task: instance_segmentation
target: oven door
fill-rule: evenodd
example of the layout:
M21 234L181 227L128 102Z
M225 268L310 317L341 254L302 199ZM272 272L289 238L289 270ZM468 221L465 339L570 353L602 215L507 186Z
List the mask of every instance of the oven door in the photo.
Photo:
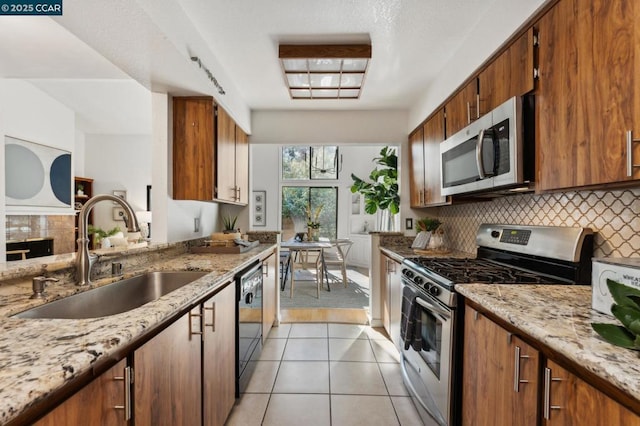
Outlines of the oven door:
M401 333L401 365L404 381L426 423L431 423L435 420L439 425L450 425L451 415L453 344L454 318L453 311L413 285L403 280L403 329ZM407 295L413 293L415 302L407 302ZM429 416L431 420L426 419L425 415Z

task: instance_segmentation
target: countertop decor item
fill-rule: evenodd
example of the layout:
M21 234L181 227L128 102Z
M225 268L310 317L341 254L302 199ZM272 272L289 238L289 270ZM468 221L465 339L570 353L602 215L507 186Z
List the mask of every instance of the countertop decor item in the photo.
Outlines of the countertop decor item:
M237 216L234 216L228 215L226 216L222 216L223 228L223 232L226 233L230 233L238 231L236 230Z
M375 167L370 173L369 178L372 182L368 182L352 174L353 184L351 187L352 194L358 192L364 196L365 200L365 211L369 214L374 214L379 211L386 213L380 216L378 226L382 230L393 230L394 226L394 220L393 216L399 212L400 201L398 181L397 159L396 150L387 146L380 150L380 157L374 158L373 162L382 168Z
M623 324L621 325L602 323L592 323L591 325L596 332L604 339L608 342L618 346L633 350L640 351L640 290L625 285L607 278L607 286L615 302L611 308L612 314Z

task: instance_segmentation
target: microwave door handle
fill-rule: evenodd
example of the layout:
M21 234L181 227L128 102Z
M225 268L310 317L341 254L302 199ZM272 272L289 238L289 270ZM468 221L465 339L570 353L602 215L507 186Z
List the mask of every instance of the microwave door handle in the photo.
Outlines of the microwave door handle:
M476 161L479 179L485 179L485 175L483 162L482 155L484 140L485 129L481 129L478 135L476 143Z

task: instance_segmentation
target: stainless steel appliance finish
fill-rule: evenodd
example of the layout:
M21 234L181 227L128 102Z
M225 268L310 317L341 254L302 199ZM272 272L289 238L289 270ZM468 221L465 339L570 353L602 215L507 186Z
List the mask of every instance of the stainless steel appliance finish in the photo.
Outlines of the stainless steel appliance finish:
M263 283L262 262L257 262L236 275L236 292L238 303L236 314L236 374L236 398L245 389L253 372L252 365L249 361L256 358L260 354L262 347L262 295Z
M426 424L457 425L460 421L460 409L461 353L463 333L463 314L454 288L455 284L471 283L534 284L590 284L591 274L591 260L593 249L593 234L590 229L578 228L482 224L477 233L478 252L476 259L408 257L404 260L402 272L402 294L401 366L405 382Z
M461 194L520 186L526 183L533 177L528 166L526 170L523 161L524 153L523 114L523 97L513 97L492 111L484 115L440 144L442 195ZM533 164L533 156L527 153L527 162ZM528 115L532 107L526 106L525 110Z

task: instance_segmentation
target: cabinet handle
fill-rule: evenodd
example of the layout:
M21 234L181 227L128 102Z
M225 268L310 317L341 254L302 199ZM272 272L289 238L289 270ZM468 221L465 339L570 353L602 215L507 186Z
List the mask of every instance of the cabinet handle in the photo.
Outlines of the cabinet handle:
M241 198L241 189L238 185L237 190L237 201L239 202Z
M204 324L205 327L210 326L212 330L212 332L215 332L215 302L212 302L212 303L211 307L208 307L204 306L204 310L207 311L212 311L212 322L209 324Z
M477 120L480 116L480 95L478 94L476 94L476 118Z
M200 335L204 337L201 326L199 327L200 331L194 331L193 328L193 317L199 317L200 319L200 325L202 325L202 314L195 314L191 312L193 311L189 311L189 337L190 339L192 335Z
M519 383L529 383L529 381L520 379L520 359L527 359L531 357L528 355L521 355L521 349L518 345L515 348L515 356L514 379L514 391L519 394Z
M474 319L476 322L479 318L479 312L474 310Z
M268 278L269 276L269 269L267 263L268 262L263 262L262 265L263 272L263 276Z
M640 164L634 164L633 157L633 144L640 143L640 139L633 139L633 134L631 129L626 132L626 139L627 161L627 177L633 177L633 168L640 168Z
M124 405L117 405L112 408L116 409L120 409L124 410L124 420L128 422L131 418L131 385L133 381L133 369L130 367L125 367L123 376L118 376L114 377L114 380L120 381L120 380L124 381Z
M471 123L471 119L470 106L470 102L467 101L467 124Z
M552 380L558 382L563 380L559 378L553 378L551 369L545 366L544 375L544 397L543 416L545 420L550 420L550 414L552 409L558 410L562 408L561 406L557 406L551 405L551 389L550 389Z

